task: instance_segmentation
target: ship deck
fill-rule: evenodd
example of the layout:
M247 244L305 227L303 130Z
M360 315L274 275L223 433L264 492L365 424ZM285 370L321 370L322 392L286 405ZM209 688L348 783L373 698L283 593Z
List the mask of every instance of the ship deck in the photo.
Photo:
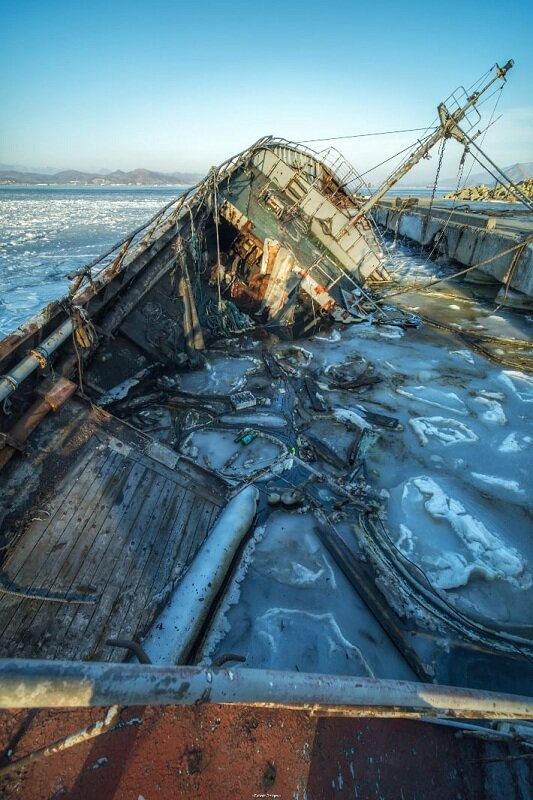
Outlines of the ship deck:
M30 457L35 471L40 473L40 481L29 506L12 527L18 529L9 546L0 577L4 593L0 595L0 630L3 657L58 658L107 661L124 660L127 651L105 644L108 638L136 639L147 630L178 579L196 553L225 502L223 482L214 475L195 466L99 410L89 410L77 399L53 418L45 439Z

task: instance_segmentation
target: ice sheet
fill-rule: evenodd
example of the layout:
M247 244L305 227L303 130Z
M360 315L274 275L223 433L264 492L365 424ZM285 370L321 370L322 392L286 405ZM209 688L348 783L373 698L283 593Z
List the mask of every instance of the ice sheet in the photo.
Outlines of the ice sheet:
M435 533L429 541L425 541L429 527L418 527L417 533L413 534L413 525L403 525L396 545L412 559L414 554L435 587L442 589L452 589L465 586L473 576L488 581L499 579L507 581L515 588L526 589L531 586L533 577L523 556L505 540L502 534L489 530L483 522L469 513L461 502L444 491L437 481L427 476L419 476L406 482L402 494L402 502L407 519L415 518L417 507L423 506L429 517L438 522L441 530Z
M433 437L445 446L468 442L474 442L478 439L477 435L464 424L456 420L437 416L438 417L421 417L410 419L409 423L419 439L422 446L426 446L429 442L429 438Z
M325 550L315 531L316 521L312 513L297 513L277 510L269 515L265 529L260 531L247 550L226 596L226 601L216 617L205 646L204 655L212 657L224 652L240 653L246 657L246 666L333 673L414 679L413 673L336 564Z

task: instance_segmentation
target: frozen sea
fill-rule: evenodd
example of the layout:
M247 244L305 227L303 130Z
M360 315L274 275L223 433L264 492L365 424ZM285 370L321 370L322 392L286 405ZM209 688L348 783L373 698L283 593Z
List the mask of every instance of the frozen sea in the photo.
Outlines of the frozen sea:
M66 294L68 287L65 275L87 263L132 230L147 220L163 205L182 194L183 187L21 187L0 187L0 337L4 336L50 301Z

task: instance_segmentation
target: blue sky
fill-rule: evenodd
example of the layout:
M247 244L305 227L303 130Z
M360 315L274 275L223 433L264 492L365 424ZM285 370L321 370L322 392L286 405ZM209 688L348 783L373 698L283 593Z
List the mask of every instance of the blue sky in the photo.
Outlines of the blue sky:
M153 169L202 171L269 133L296 140L423 126L434 119L436 105L458 85L471 86L493 63L516 59L496 111L505 116L488 132L483 146L500 165L533 160L533 3L484 0L449 0L445 3L338 0L327 2L244 2L111 0L82 3L69 0L22 0L3 5L0 61L0 163L87 169L147 167ZM404 134L376 139L348 140L336 143L361 171L408 145L415 135ZM460 148L452 144L444 169L453 175ZM419 168L422 176L434 174L436 157ZM496 97L483 106L488 121Z

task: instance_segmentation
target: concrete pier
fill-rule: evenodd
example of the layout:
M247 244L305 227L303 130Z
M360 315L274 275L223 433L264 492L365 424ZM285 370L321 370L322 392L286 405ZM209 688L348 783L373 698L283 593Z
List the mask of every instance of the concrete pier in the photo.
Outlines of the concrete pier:
M418 243L430 250L434 248L435 254L441 254L465 268L480 264L479 269L473 267L463 278L472 282L502 284L497 299L509 305L526 308L533 308L533 241L529 240L533 233L533 212L522 207L508 211L500 210L496 204L494 209L459 206L452 210L440 201L435 201L431 209L429 198L398 197L382 199L372 212L378 225L397 235Z

